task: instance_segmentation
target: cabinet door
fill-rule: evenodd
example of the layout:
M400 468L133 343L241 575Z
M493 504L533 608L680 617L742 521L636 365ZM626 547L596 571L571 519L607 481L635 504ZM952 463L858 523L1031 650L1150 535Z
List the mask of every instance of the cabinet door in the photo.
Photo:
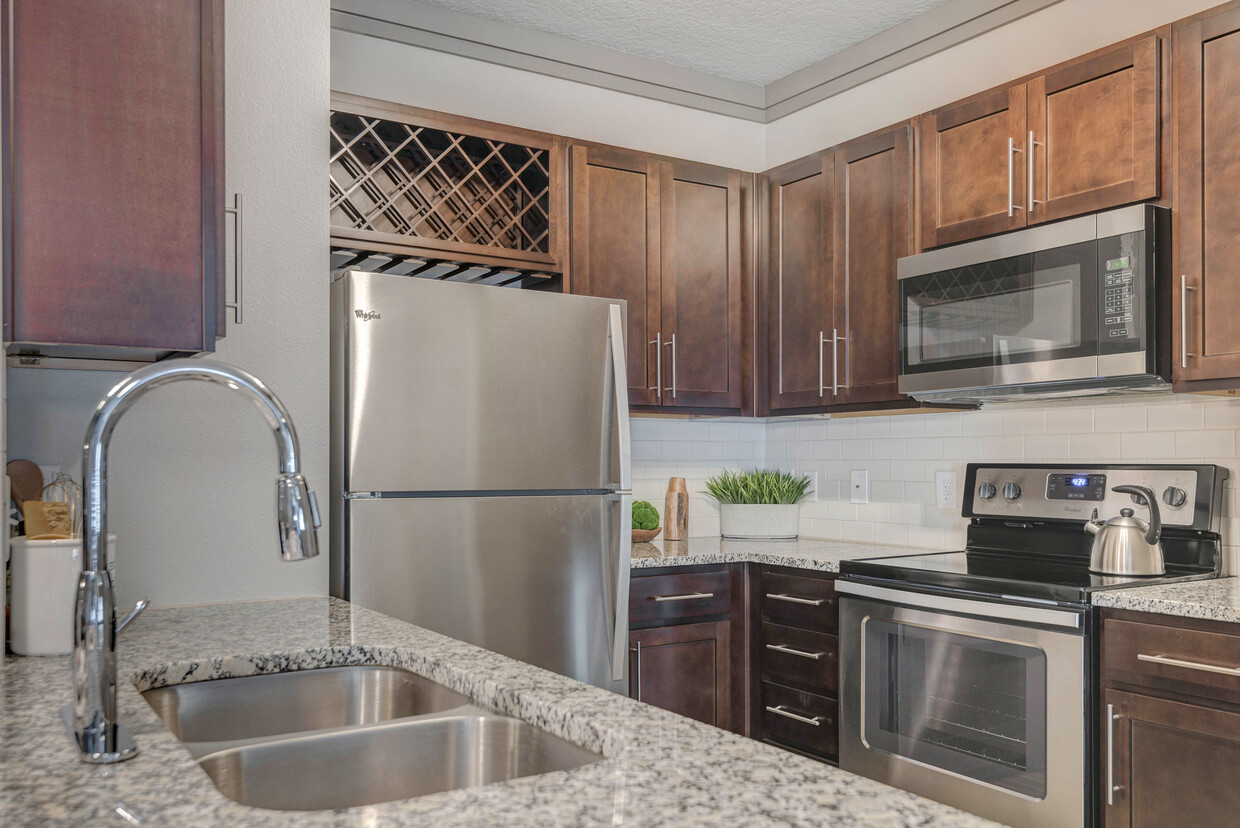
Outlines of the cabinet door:
M1234 9L1177 26L1173 36L1173 78L1175 167L1177 202L1173 243L1176 276L1172 333L1174 377L1177 381L1240 378L1240 273L1235 253L1240 247L1240 144L1235 137L1240 126L1240 9Z
M921 168L921 222L923 247L935 247L1025 226L1026 170L1023 157L1026 134L1026 85L1022 85L987 93L930 113L921 119L919 148Z
M672 161L662 163L661 201L659 211L662 218L662 309L664 406L741 407L741 174L736 171Z
M729 621L718 621L664 627L630 632L630 697L723 729L731 728L730 645Z
M1174 825L1195 826L1233 824L1240 809L1240 787L1235 784L1231 769L1240 766L1240 714L1114 690L1103 692L1101 792L1104 821L1107 828L1149 828Z
M660 242L658 162L644 155L576 145L572 149L572 188L571 291L576 294L627 300L627 351L630 405L659 405L661 388L656 339L660 329Z
M770 173L769 270L771 277L766 284L769 326L768 372L770 409L775 410L832 405L831 379L824 360L830 351L834 306L832 256L833 236L834 154L826 152Z
M1033 188L1026 205L1029 224L1105 209L1158 196L1160 100L1159 37L1151 36L1140 41L1116 48L1028 82L1028 133L1024 141L1026 166L1031 152L1033 160Z
M841 336L826 358L838 362L839 387L835 402L842 404L880 402L902 399L897 390L899 351L897 259L910 254L913 222L911 194L912 177L911 128L907 124L881 134L842 145L835 153L834 282L835 327Z
M3 3L5 170L5 341L187 352L215 349L223 237L223 143L222 4L211 0L119 0L107 3L82 3L71 0L7 0ZM57 349L62 354L85 356L74 349Z

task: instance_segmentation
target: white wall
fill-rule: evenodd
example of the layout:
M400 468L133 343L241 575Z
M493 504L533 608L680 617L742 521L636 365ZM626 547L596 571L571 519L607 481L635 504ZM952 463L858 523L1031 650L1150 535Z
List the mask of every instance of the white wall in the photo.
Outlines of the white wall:
M750 171L764 170L764 125L651 100L609 90L358 34L333 31L331 48L332 88L336 90L515 126Z
M328 482L328 217L323 165L329 95L329 0L265 0L261 3L231 1L226 5L226 188L245 194L245 324L231 326L216 355L252 372L271 385L289 409L298 429L308 481L326 497ZM109 527L118 535L118 603L128 605L143 595L162 605L319 594L327 588L326 532L321 535L325 554L314 560L286 564L279 559L274 509L277 452L269 428L253 405L236 394L199 382L157 389L130 411L117 427L110 457ZM9 458L27 458L80 474L80 445L92 407L120 374L11 368L8 372Z
M766 169L922 113L1017 78L1220 4L1218 0L1064 0L1044 9L769 124L766 131Z

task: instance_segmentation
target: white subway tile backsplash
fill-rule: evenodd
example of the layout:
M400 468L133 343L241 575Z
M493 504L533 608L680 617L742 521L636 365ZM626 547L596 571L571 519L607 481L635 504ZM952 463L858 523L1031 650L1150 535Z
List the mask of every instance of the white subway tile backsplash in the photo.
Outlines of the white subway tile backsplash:
M1099 433L1106 432L1133 432L1147 430L1147 408L1143 405L1112 405L1095 408L1094 413L1094 431Z
M963 414L954 412L948 413L944 412L924 415L923 430L926 437L948 437L961 435L962 431Z
M873 456L877 459L906 459L906 446L907 440L900 438L880 438L872 441L873 445Z
M858 437L887 437L890 433L890 422L888 417L870 417L858 418L856 421L856 433Z
M943 457L943 439L936 437L921 437L906 440L907 451L906 456L910 458L935 459Z
M1003 434L1003 412L997 411L978 411L963 416L962 429L962 435L969 436L998 435Z
M1120 434L1083 434L1081 435L1072 435L1070 441L1070 455L1068 459L1076 461L1104 461L1117 460L1121 458L1121 445Z
M1176 457L1175 444L1175 434L1171 432L1139 432L1121 435L1121 452L1124 459L1136 461L1145 460L1164 460Z
M1150 404L1147 410L1147 431L1182 431L1199 429L1203 428L1204 405L1199 402L1177 402L1171 403Z
M1203 405L1203 424L1206 429L1240 429L1240 400L1224 400Z
M1092 432L1094 428L1094 414L1091 408L1064 407L1048 409L1045 413L1045 430L1047 434L1067 434Z
M1037 462L1054 462L1070 456L1070 437L1065 434L1030 435L1024 438L1024 459Z
M1045 433L1046 423L1045 411L1040 410L1034 410L1017 409L1002 412L1002 433L1006 435L1033 435Z
M890 425L890 437L921 437L924 433L924 420L922 415L909 415L893 416Z
M1175 456L1182 459L1198 459L1210 462L1217 462L1235 457L1235 430L1201 430L1199 431L1177 431L1175 435Z

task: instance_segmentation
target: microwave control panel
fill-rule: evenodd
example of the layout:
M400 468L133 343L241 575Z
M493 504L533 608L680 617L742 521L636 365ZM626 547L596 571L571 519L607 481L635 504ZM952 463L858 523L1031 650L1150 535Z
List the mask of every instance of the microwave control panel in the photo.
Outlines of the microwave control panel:
M1103 288L1101 322L1101 339L1104 341L1129 338L1134 332L1139 334L1140 326L1134 324L1134 312L1135 292L1137 287L1133 264L1133 255L1127 254L1104 260Z

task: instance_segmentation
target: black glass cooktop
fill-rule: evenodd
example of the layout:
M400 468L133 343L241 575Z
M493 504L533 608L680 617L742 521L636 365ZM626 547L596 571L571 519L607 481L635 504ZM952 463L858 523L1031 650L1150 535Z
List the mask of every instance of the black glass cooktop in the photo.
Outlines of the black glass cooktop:
M972 550L844 561L840 565L841 574L889 582L891 586L915 587L920 586L941 590L957 591L990 598L1011 598L1086 605L1090 592L1140 585L1149 585L1216 576L1214 566L1196 562L1168 562L1166 575L1150 577L1096 575L1089 571L1087 556L1046 555L990 550Z

